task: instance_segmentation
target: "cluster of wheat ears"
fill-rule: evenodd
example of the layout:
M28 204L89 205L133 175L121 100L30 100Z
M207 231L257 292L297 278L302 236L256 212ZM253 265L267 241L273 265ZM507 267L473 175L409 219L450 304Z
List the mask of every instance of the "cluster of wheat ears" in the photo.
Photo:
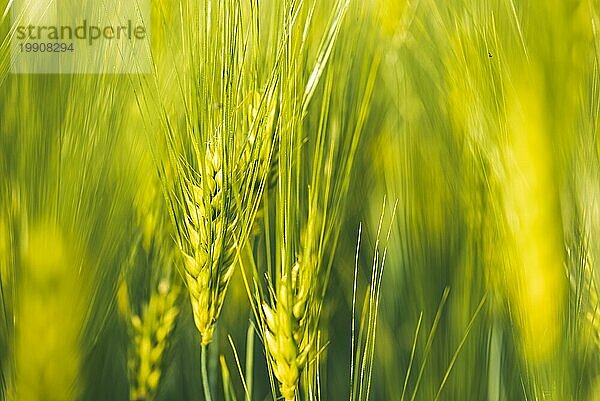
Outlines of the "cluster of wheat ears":
M100 74L11 75L11 44L18 33L17 0L0 0L0 400L116 400L145 401L170 399L319 401L324 399L375 400L600 401L600 245L600 34L600 4L590 0L152 0L148 30L151 73L116 74L106 65ZM112 20L111 5L82 0L83 5Z
M315 380L306 371L319 360L319 319L346 199L353 162L368 111L376 65L376 59L355 67L350 59L351 42L342 50L336 50L340 30L349 28L346 18L351 2L337 1L332 9L322 9L317 2L290 1L266 11L254 3L247 5L231 0L218 3L207 2L204 7L187 1L181 11L188 30L183 32L183 65L181 69L181 102L186 112L179 116L169 115L164 104L153 105L159 110L154 116L157 134L154 140L163 146L155 148L160 178L159 189L165 196L166 214L170 216L175 254L169 262L179 267L189 298L201 346L202 379L205 399L212 399L207 366L207 349L213 340L229 284L236 268L241 271L271 372L277 382L281 396L287 401L297 400L301 378L306 377L306 391L314 392ZM158 292L153 291L140 316L129 311L132 330L132 399L152 399L160 374L159 360L177 315L176 297L168 287L160 286ZM350 114L334 103L348 88L335 82L335 75L356 67L366 78ZM326 25L318 26L312 19L315 13L329 13ZM268 17L274 25L266 36L259 22ZM315 36L320 44L317 52L306 45ZM266 238L264 251L251 247Z

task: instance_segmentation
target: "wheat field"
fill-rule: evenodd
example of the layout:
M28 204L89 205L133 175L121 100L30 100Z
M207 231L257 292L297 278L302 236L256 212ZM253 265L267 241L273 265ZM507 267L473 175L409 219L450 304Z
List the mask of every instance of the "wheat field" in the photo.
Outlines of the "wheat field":
M106 24L125 8L139 14L144 22L138 29L121 22L118 30L134 32L128 39L146 39L142 53L116 53L93 45L116 31L86 27L88 64L36 64L45 49L16 41L52 30L27 28L23 3L45 18L71 0L0 0L0 400L181 401L323 401L600 401L600 2L589 0L159 0L75 2ZM14 52L28 53L28 62L19 62ZM69 44L57 49L69 58Z

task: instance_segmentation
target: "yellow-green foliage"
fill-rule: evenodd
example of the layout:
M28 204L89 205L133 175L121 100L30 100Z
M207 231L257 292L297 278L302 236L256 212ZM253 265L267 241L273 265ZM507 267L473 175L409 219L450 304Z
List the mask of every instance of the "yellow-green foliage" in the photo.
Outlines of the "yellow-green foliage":
M50 222L31 223L25 238L21 256L15 313L14 359L16 364L13 384L8 398L14 400L58 400L73 399L78 396L82 356L80 345L87 292L79 274L80 262L76 249L60 229Z

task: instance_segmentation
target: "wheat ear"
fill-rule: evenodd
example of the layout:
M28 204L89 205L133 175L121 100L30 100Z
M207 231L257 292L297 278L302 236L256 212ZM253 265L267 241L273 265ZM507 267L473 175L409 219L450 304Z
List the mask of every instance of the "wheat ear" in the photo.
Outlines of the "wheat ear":
M300 255L290 270L282 274L277 287L277 294L270 305L266 302L262 302L263 320L263 329L265 345L274 374L280 385L280 391L286 401L294 400L300 376L307 364L308 357L316 335L316 331L320 301L318 297L317 284L319 273L318 269L319 265L317 253L312 245L314 241L313 226L309 225L302 235Z
M131 374L130 391L130 400L135 401L149 401L153 400L158 386L161 374L161 363L164 352L168 344L168 340L174 327L179 310L177 303L179 291L177 287L171 287L166 280L162 280L158 287L158 291L153 291L147 304L143 307L141 315L131 316L130 327L133 333L133 340L128 363Z
M242 156L243 166L251 166L255 163L266 169L266 177L260 177L253 183L253 190L256 194L260 194L257 208L252 225L250 234L253 238L260 234L261 230L261 220L263 219L265 206L264 198L268 196L269 191L273 189L277 183L279 150L277 138L277 98L267 93L263 95L256 91L252 95L248 110L249 126L256 128L251 130L243 150ZM259 135L262 141L257 141L257 135Z
M191 248L191 252L182 247L184 262L185 277L192 305L195 324L201 335L201 345L208 345L212 340L216 322L223 304L225 293L233 271L236 251L235 239L239 224L230 202L225 199L228 195L224 185L224 175L221 160L217 152L208 147L203 162L203 172L200 185L190 184L186 196L188 215L186 222L186 230Z

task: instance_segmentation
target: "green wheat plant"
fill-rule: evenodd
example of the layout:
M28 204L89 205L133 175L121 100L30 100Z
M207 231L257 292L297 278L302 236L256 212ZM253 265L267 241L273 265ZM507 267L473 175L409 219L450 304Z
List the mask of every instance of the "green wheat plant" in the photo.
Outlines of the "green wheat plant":
M164 358L169 345L179 312L180 290L179 278L174 270L175 246L171 237L172 230L160 188L155 180L148 180L136 198L137 222L140 232L140 241L135 243L130 264L124 271L129 280L123 279L118 294L119 311L125 320L130 341L128 348L128 368L130 385L129 396L130 400L154 400L164 366ZM139 308L130 301L128 280L134 287L140 287L140 280L150 289L148 299ZM147 268L147 272L130 271ZM146 293L148 289L142 288L141 293Z
M141 314L130 315L129 328L132 335L128 361L128 368L130 372L130 400L153 400L160 382L161 370L161 363L179 312L177 305L179 291L171 286L166 279L159 283L158 288L152 290L148 303L143 306ZM124 285L121 291L126 292L128 288ZM126 295L120 295L126 299Z
M315 65L297 65L297 60L307 59L309 49L305 45L313 16L324 10L318 10L316 3L298 4L290 3L290 11L284 15L284 25L288 27L283 56L279 69L281 134L278 138L278 157L277 189L273 200L275 211L274 224L265 226L266 265L258 268L267 276L266 290L262 290L258 270L252 272L253 281L248 288L253 299L269 367L285 400L296 400L300 393L300 383L305 382L305 395L314 397L316 385L314 372L318 370L314 365L321 353L319 324L347 195L351 171L370 101L376 60L363 64L364 86L358 90L359 101L352 113L344 115L335 100L345 95L352 83L335 83L334 76L348 69L345 46L352 46L350 42L338 43L338 35L348 28L345 18L346 14L355 10L349 2L337 2L322 39L320 50L315 57Z
M160 125L165 133L166 152L156 151L163 156L162 173L166 195L174 221L176 241L181 253L183 275L190 297L195 325L200 335L202 348L202 368L205 397L210 400L206 367L206 348L212 341L215 328L234 269L236 255L250 233L268 175L274 140L274 79L268 79L262 88L257 81L250 80L253 69L245 54L247 42L251 37L246 33L256 9L245 10L238 1L228 1L220 4L188 2L183 5L183 17L190 29L182 31L183 55L185 60L180 71L182 78L181 101L185 111L181 116L181 122L172 121L166 114ZM165 178L172 177L167 186Z

